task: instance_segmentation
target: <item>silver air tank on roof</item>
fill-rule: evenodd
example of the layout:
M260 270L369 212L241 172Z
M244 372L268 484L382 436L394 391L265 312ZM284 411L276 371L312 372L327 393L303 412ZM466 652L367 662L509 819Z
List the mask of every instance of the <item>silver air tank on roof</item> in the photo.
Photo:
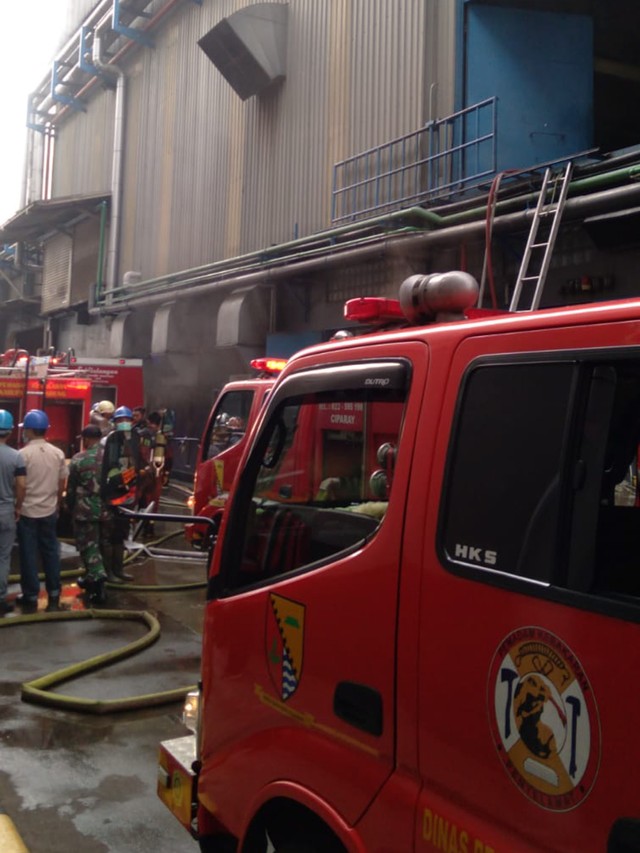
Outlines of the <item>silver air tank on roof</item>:
M418 274L409 277L402 282L399 292L399 299L402 310L408 320L413 324L423 324L435 321L443 322L464 319L464 311L475 305L478 297L479 287L475 277L463 271L451 271L444 273L436 273L424 275Z

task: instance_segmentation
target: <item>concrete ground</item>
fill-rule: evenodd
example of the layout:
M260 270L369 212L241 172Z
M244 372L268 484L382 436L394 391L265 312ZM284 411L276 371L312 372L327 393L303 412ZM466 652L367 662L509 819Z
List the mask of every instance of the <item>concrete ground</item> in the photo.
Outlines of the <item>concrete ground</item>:
M138 622L94 619L24 624L11 614L1 621L8 624L0 632L0 811L9 816L30 853L103 853L147 853L194 853L199 848L156 796L158 742L187 734L180 720L181 702L142 710L94 715L28 704L21 700L21 684L77 662L120 647L146 634L146 627ZM54 688L62 694L99 699L122 698L195 685L199 677L201 632L205 594L205 562L179 558L155 559L143 554L127 567L138 585L152 586L149 590L110 588L107 609L147 611L160 620L161 636L154 645L123 662ZM73 576L64 580L63 603L73 610L86 607ZM62 569L76 570L78 558L67 546ZM162 592L157 585L200 583L198 588ZM181 534L162 546L188 549ZM10 586L9 599L20 590L18 585ZM168 495L179 503L181 494ZM175 504L164 511L178 512Z

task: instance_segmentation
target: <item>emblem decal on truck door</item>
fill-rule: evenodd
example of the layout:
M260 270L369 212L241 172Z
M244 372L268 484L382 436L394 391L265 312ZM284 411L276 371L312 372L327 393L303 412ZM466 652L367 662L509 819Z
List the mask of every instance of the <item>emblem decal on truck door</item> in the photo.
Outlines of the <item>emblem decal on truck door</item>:
M304 636L305 605L277 595L270 594L271 614L267 616L266 645L267 661L271 679L278 694L283 700L287 700L298 688L302 672Z
M600 729L597 708L591 687L577 658L558 637L539 627L529 626L518 629L505 638L494 655L488 683L488 699L491 727L498 753L511 778L526 796L543 808L556 811L566 811L576 807L587 797L594 783L600 759Z

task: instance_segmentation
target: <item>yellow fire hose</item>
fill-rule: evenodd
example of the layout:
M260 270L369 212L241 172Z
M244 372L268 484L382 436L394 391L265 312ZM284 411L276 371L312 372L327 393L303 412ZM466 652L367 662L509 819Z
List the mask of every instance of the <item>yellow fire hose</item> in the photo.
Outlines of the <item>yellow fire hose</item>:
M104 619L138 621L146 625L149 630L145 636L118 649L85 660L23 684L21 688L21 698L27 702L62 709L94 714L104 714L158 706L183 700L189 691L196 689L196 684L161 692L108 700L89 699L51 692L51 688L130 657L156 642L160 634L160 625L156 618L145 611L97 610L48 612L0 620L0 629L32 623L92 619Z
M149 629L145 636L116 650L98 655L21 685L21 696L24 701L45 706L94 714L103 714L158 706L183 700L188 692L196 689L196 685L189 685L168 691L110 700L95 700L51 692L51 688L116 663L142 651L157 641L160 634L160 625L157 619L146 611L108 610L89 609L82 611L56 611L25 615L0 620L0 628L43 622L95 619L125 620L143 622ZM151 591L160 592L202 588L206 586L206 580L197 582L162 585L149 585L130 583L106 583L109 588L136 591ZM84 574L84 568L61 571L61 578L76 578ZM174 531L146 544L150 546L158 545L178 535L182 531ZM134 553L125 557L125 564L135 559L138 555ZM16 583L20 581L19 575L10 575L9 582ZM44 576L39 574L40 580L44 580Z

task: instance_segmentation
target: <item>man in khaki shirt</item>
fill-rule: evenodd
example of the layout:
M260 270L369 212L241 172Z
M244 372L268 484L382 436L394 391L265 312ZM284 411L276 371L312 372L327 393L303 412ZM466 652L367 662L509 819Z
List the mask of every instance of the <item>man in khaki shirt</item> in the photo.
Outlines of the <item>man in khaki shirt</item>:
M56 532L59 509L66 482L67 471L63 452L44 438L49 422L46 412L33 408L25 416L22 426L27 444L21 451L26 467L26 492L18 525L18 536L22 595L20 599L23 613L37 612L40 583L38 576L38 554L41 558L48 598L47 611L59 611L61 590L59 545Z

